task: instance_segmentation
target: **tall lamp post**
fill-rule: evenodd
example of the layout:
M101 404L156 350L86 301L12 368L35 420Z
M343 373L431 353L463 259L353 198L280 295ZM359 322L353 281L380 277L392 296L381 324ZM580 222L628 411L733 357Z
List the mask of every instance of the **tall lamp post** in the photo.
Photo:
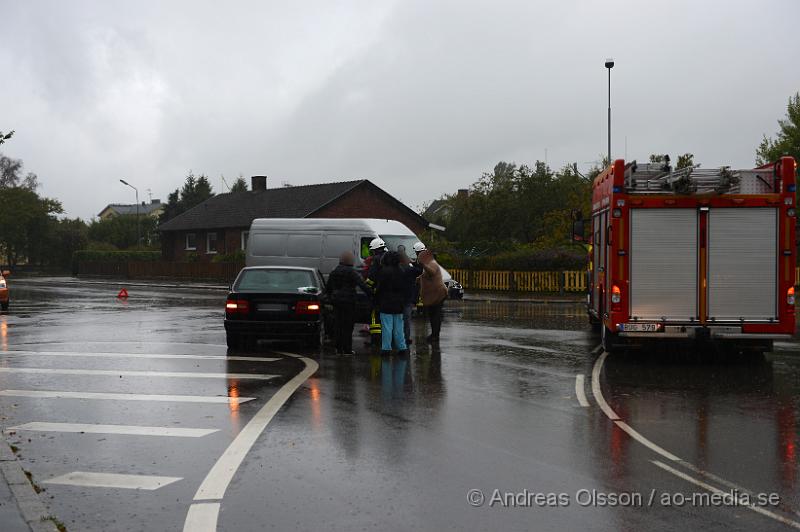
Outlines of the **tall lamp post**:
M136 246L138 247L140 243L140 233L139 210L138 189L121 178L119 181L123 184L132 188L135 190L136 204L136 212L137 234L137 239Z
M611 70L614 66L614 61L611 57L605 60L605 67L608 71L608 151L607 156L609 165L612 163L611 158Z

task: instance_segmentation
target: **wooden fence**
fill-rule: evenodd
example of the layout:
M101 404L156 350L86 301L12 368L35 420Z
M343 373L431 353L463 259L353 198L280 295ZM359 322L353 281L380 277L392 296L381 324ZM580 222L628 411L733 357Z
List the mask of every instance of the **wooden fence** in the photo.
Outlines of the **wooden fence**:
M502 291L537 292L581 292L586 291L586 271L581 271L517 272L507 271L477 271L454 269L449 272L466 289L476 289Z

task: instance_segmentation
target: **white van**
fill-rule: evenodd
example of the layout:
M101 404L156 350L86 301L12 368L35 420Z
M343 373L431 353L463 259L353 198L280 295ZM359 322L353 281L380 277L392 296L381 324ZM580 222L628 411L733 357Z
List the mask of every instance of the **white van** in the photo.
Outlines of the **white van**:
M340 255L347 250L354 253L358 268L369 255L369 243L376 237L383 238L389 251L404 251L413 260L416 256L412 245L420 240L410 229L400 222L394 220L374 219L347 219L313 218L292 219L284 218L259 218L252 222L247 242L246 266L300 266L318 269L326 278L338 264ZM443 275L446 282L451 280L451 276L443 268Z

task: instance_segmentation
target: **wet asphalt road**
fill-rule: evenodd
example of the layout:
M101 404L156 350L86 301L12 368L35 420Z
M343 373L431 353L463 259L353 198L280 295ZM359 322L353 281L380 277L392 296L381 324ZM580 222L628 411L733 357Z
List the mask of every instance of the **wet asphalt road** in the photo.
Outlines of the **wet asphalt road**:
M264 345L255 353L230 353L266 359L232 359L225 348L222 321L224 292L134 288L127 303L114 299L118 286L49 279L18 279L12 285L12 308L0 316L0 423L52 512L71 530L182 530L197 489L244 426L305 367L298 354L319 363L319 369L290 397L252 445L219 502L219 531L282 530L783 530L800 521L797 458L800 375L800 344L784 342L762 361L691 363L672 356L614 356L598 361L597 339L589 333L581 305L456 302L448 304L440 349L423 345L423 321L415 320L416 340L409 358L380 359L357 337L357 356L343 359L289 345ZM168 477L152 490L50 483L74 472ZM779 497L779 506L713 505L699 498L710 490ZM631 494L619 507L592 500L593 489L598 497ZM582 406L575 391L577 375L583 377L588 406ZM492 500L497 491L523 495L504 504ZM29 423L82 424L83 432L60 432L69 425L33 425ZM204 402L187 402L155 395L193 396ZM616 423L599 407L597 395L619 419ZM602 361L597 390L592 387L592 371ZM115 433L150 426L150 435Z

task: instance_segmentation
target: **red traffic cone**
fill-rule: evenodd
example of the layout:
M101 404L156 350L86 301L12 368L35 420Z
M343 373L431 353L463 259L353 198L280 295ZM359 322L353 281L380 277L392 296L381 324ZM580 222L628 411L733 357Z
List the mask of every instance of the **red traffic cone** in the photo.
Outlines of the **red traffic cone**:
M117 298L122 299L127 299L129 296L127 290L124 288L122 288L119 293L118 292Z

